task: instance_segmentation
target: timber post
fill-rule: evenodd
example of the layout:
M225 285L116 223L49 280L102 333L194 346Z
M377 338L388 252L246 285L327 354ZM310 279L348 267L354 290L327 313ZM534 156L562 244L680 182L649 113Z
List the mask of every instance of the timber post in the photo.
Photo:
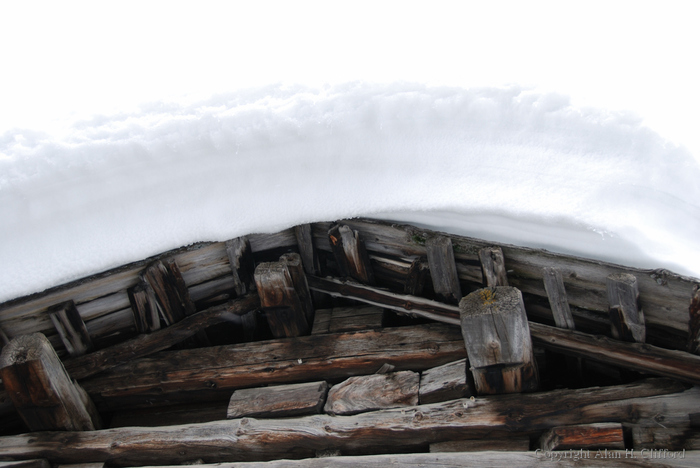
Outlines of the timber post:
M504 256L501 247L486 247L479 250L478 254L481 265L484 280L484 284L486 287L509 286L507 278L507 272L505 268Z
M700 284L696 284L693 289L693 292L689 309L689 314L688 343L687 348L688 352L695 354L700 354Z
M571 330L575 330L575 325L569 305L567 296L561 273L558 269L547 267L543 269L543 279L545 288L548 298L553 317L557 327Z
M369 256L365 247L364 242L360 239L358 231L355 231L346 225L335 225L328 230L328 235L332 250L340 271L341 276L348 277L365 284L374 285L375 283L374 273L370 264Z
M0 355L0 375L7 392L19 414L31 431L69 430L76 431L100 429L101 424L93 403L85 392L71 379L47 338L40 332L15 338L5 347Z
M462 331L478 394L517 393L537 390L539 384L536 364L534 360L529 328L521 292L514 287L495 287L478 290L461 299L459 307Z
M452 242L450 238L446 236L436 236L427 239L425 244L430 273L434 290L439 301L457 305L462 295L458 274L456 267Z
M142 278L153 290L160 306L160 310L163 317L167 324L170 325L179 321L195 312L195 308L190 299L188 290L180 272L179 268L174 260L170 259L156 262L148 266L142 274Z
M50 318L70 356L75 357L83 355L87 352L92 350L93 344L84 322L81 317L73 301L71 301L55 306L49 309L49 314Z
M234 288L238 297L247 294L255 289L255 283L253 278L254 264L250 242L246 237L238 237L225 242L226 250L232 272L234 283Z
M425 282L425 278L429 267L425 258L415 258L411 263L404 285L403 293L408 295L419 296L422 294Z
M612 326L612 335L617 339L630 342L645 342L646 332L644 315L640 304L638 284L636 277L628 273L610 274L606 281L607 294L609 303L609 315Z
M311 224L302 224L294 227L294 231L305 272L310 275L318 276L321 272L320 263L316 249L313 242L312 228Z
M160 309L154 291L142 278L138 283L127 291L137 331L140 334L149 333L161 329L160 318Z

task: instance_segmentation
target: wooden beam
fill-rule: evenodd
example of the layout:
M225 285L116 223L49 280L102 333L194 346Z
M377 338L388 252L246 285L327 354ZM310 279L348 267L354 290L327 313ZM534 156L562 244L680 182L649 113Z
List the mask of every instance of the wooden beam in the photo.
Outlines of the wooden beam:
M369 306L353 306L351 307L338 307L331 309L322 309L315 312L314 324L312 334L348 332L371 329L377 329L382 327L383 314L383 310L377 307Z
M298 246L305 272L310 275L318 276L321 272L319 258L313 241L312 228L310 224L302 224L294 227L294 230Z
M604 337L568 330L561 329L530 321L529 326L532 339L537 346L575 356L613 365L632 370L677 379L700 386L700 357L686 352L662 348L646 344L622 342ZM374 305L416 315L449 324L460 325L459 308L438 302L412 296L400 295L383 290L340 280L308 277L309 284L312 289L334 296L347 298Z
M484 280L484 284L486 287L509 286L508 282L503 253L501 248L492 246L480 249L478 254L481 265Z
M99 407L105 410L185 403L195 398L199 402L229 399L232 390L257 386L308 381L343 379L351 376L375 373L385 362L394 365L397 370L422 370L457 360L465 357L464 344L458 328L439 324L429 324L338 334L316 335L188 350L166 351L152 357L135 360L97 375L81 383Z
M149 333L161 329L160 316L160 308L153 289L141 278L137 284L127 290L136 328L139 334Z
M153 290L160 306L160 311L167 325L171 325L194 313L196 309L190 299L188 290L177 264L173 259L163 259L155 262L148 266L141 275L143 279Z
M689 308L689 321L688 330L689 332L687 350L694 354L700 354L700 284L696 284L694 287Z
M296 253L287 253L280 256L280 261L286 263L291 278L295 293L298 297L305 315L306 320L309 325L313 324L314 316L314 307L300 255Z
M595 424L579 424L575 425L554 427L545 432L541 437L539 443L540 447L543 451L593 449L625 449L622 424L618 423L597 423Z
M71 357L80 356L93 349L92 341L85 325L73 301L71 301L55 306L49 309L49 316L65 347Z
M250 242L246 236L228 240L225 244L227 254L231 268L234 284L234 289L238 297L255 290L255 284L253 274L255 267Z
M543 279L553 317L557 327L566 329L575 330L575 325L568 302L566 291L561 273L558 269L550 267L543 268Z
M364 243L360 238L358 232L351 229L345 225L334 225L328 232L328 237L330 241L333 253L339 268L341 276L352 278L362 283L371 285L375 284L374 274L370 264L369 257L365 248Z
M421 375L419 392L420 404L426 404L433 403L460 398L469 397L476 394L475 393L467 377L467 360L464 359L426 370Z
M430 272L434 291L439 301L451 304L457 304L461 298L462 294L455 262L453 246L450 238L445 236L434 236L426 240L425 245Z
M227 413L227 418L232 419L244 417L269 418L274 417L292 417L320 413L325 403L329 385L324 381L317 381L294 384L244 389L234 391L229 402Z
M95 412L88 406L92 404L70 378L51 345L44 335L37 333L15 338L5 347L0 355L0 375L6 390L19 414L29 429L33 431L52 430L92 430L100 427L100 420L92 417Z
M404 283L404 294L417 296L421 296L424 286L426 277L429 270L429 266L426 260L422 258L415 258L411 263L409 271Z
M64 364L66 369L73 378L81 380L109 369L166 349L191 337L211 326L228 321L236 322L243 319L241 317L259 307L260 303L257 294L253 293L225 304L208 309L190 316L175 324L147 335L140 335L134 338L118 344L80 357L67 360Z
M515 288L504 286L479 289L463 298L460 303L461 326L477 391L480 394L516 393L536 390L539 385L537 369L534 359L527 318L521 292Z
M334 386L330 389L324 409L326 413L336 415L350 415L380 409L416 406L419 400L418 394L419 390L419 374L411 371L398 372L352 377Z
M609 304L609 315L612 326L612 336L623 341L634 342L645 342L646 330L644 316L639 298L638 282L635 276L627 273L609 275L606 281L606 285Z
M39 454L54 463L75 463L87 461L106 461L113 465L130 466L152 463L174 464L201 458L205 463L314 457L317 449L344 450L363 447L412 446L450 440L456 434L466 437L477 438L495 432L521 432L544 431L555 426L604 422L618 422L641 425L654 424L654 416L663 413L668 424L677 424L691 412L696 411L700 390L664 380L652 380L622 386L545 392L459 400L429 405L384 410L350 416L315 415L297 418L273 419L256 419L246 418L198 424L151 428L132 427L80 433L37 433L0 438L0 457L35 458Z
M307 317L313 316L313 308L309 313L308 309L310 302L305 300L309 295L304 296L301 290L295 288L302 283L293 281L298 275L293 274L294 267L290 267L284 259L277 262L267 262L259 264L256 268L254 276L262 307L265 312L267 321L274 336L278 338L302 336L309 333L311 323Z

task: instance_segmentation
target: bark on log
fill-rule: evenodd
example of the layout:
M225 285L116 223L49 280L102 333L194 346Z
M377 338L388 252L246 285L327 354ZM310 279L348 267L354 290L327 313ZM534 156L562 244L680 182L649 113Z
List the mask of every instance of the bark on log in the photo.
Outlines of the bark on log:
M360 238L358 232L351 229L345 225L334 225L328 232L328 237L332 246L332 250L339 268L341 276L352 278L362 283L371 285L375 284L374 274L370 264L369 257L365 248L364 243Z
M479 259L481 264L485 287L509 286L508 282L503 253L500 247L487 247L479 250Z
M543 279L553 317L557 327L571 330L575 330L575 325L568 302L566 291L561 273L558 269L549 267L543 269Z
M39 333L15 338L4 348L0 357L0 375L7 392L19 414L29 429L33 431L52 430L92 430L101 427L100 420L90 417L95 414L89 407L90 401L85 402L85 397L69 377L62 364L46 337Z
M227 418L232 419L244 417L269 418L289 417L320 413L325 403L329 385L324 381L316 381L297 384L235 390L229 402Z
M445 236L437 236L427 239L425 244L430 272L434 291L439 301L451 304L457 304L462 297L461 288L455 262L453 246L450 238Z
M225 246L233 277L235 291L238 297L255 290L255 283L253 278L253 274L255 266L252 254L252 249L249 240L245 237L239 237L226 241Z
M418 404L419 374L409 371L404 371L384 374L378 374L352 377L334 386L330 389L324 409L326 413L334 415L348 415L380 409L415 406Z
M573 390L561 390L536 394L514 395L458 400L438 404L378 411L351 416L334 416L322 415L270 420L242 419L156 428L125 428L100 431L59 433L37 433L0 438L0 457L35 458L40 454L54 463L75 463L87 461L103 461L120 466L175 463L201 458L205 462L256 460L314 457L317 450L344 450L375 446L412 446L439 442L461 437L477 438L495 431L523 432L547 430L551 427L578 423L617 422L641 425L657 424L653 417L663 412L669 424L676 424L683 418L687 421L689 412L695 411L700 391L696 388L685 390L678 383L661 380L655 380L623 386Z
M639 299L639 293L637 280L634 275L624 273L622 274L615 274L608 276L606 283L609 305L609 314L612 327L612 336L623 341L645 343L646 333L644 316Z
M419 393L420 404L426 404L433 403L471 396L475 394L469 383L467 376L467 360L464 359L426 370L421 375Z
M694 288L689 309L689 324L688 328L689 332L687 349L689 353L700 354L700 284L696 284Z
M73 300L49 309L49 315L69 355L73 357L80 356L93 349L92 341L85 325L73 302Z
M566 450L571 449L625 449L622 424L618 423L598 423L596 424L582 424L567 426L562 426L551 428L542 435L539 442L540 448L544 451Z

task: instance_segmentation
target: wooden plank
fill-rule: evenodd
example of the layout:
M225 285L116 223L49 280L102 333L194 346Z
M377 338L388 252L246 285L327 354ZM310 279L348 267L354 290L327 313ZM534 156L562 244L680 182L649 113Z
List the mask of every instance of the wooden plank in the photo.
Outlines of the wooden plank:
M15 338L5 347L0 355L0 374L7 393L19 414L29 429L33 431L52 430L92 430L101 427L99 419L92 418L91 404L72 381L46 337L39 333Z
M556 326L560 328L575 330L575 324L568 302L566 291L561 272L555 268L548 267L543 269L543 277L545 288Z
M668 377L700 385L700 357L686 352L666 349L646 344L621 342L601 336L596 336L569 330L565 330L530 321L529 326L532 339L537 346L574 356L593 360L636 371ZM378 306L416 315L449 324L460 325L459 308L454 306L413 296L400 295L379 289L338 280L308 277L310 287L315 290L339 297L343 297Z
M458 328L439 324L422 325L337 334L317 335L187 350L165 351L151 357L135 360L97 375L81 383L99 406L105 410L184 403L196 398L199 402L229 399L232 390L250 387L306 381L343 379L351 376L375 373L385 362L396 366L396 370L422 370L457 360L465 357L464 344Z
M156 262L148 266L143 272L142 277L147 284L152 288L158 301L160 312L167 325L171 325L181 320L188 315L192 315L195 311L194 304L191 302L188 291L179 269L175 261L171 259L164 259Z
M54 463L75 463L87 461L106 461L113 465L130 466L152 463L173 464L200 458L206 463L229 461L262 460L314 457L317 449L338 450L377 446L412 446L450 440L456 434L466 437L477 438L496 431L522 432L543 431L555 426L580 423L615 422L642 425L656 424L653 417L663 411L669 424L675 424L696 409L700 390L664 380L652 380L622 386L512 395L459 400L436 404L376 411L350 416L319 415L280 419L256 419L246 418L198 424L151 428L119 428L101 431L27 434L0 438L0 457L36 458L39 453Z
M543 451L593 449L625 449L622 424L618 423L597 423L595 424L579 424L575 425L554 427L545 432L540 438L539 445Z
M528 451L530 444L530 438L526 436L514 437L513 436L506 438L501 438L493 439L489 438L468 440L460 440L441 442L429 445L430 453L494 451Z
M330 388L324 409L326 413L334 415L348 415L380 409L416 406L419 400L418 394L419 386L419 374L411 371L402 371L383 374L378 374L352 377Z
M238 321L239 317L259 307L259 297L254 293L220 306L214 307L190 316L171 326L147 335L141 335L135 338L101 350L76 358L67 360L64 364L70 375L74 378L80 380L109 369L168 348L193 336L208 327L227 321Z
M700 284L696 284L693 289L689 310L688 341L687 350L694 354L700 354Z
M537 369L534 359L527 318L521 292L515 288L504 286L479 289L460 300L461 327L475 382L477 393L484 394L514 393L536 390L539 385Z
M320 275L321 271L320 267L320 263L313 240L312 228L310 224L302 224L294 227L294 231L305 272L310 275Z
M76 357L84 354L93 348L92 340L84 323L73 302L70 301L51 308L49 312L50 317L66 349L71 357Z
M292 275L286 261L260 263L256 268L254 276L262 307L265 312L267 321L274 336L278 338L283 337L293 337L305 335L310 331L310 323L307 318L309 314L305 308L306 304L296 290Z
M253 275L254 269L254 261L252 255L252 249L250 243L246 237L239 237L226 241L225 246L232 272L235 292L239 296L244 295L254 290L255 286Z
M509 286L503 253L500 247L494 246L486 247L479 250L479 257L482 269L485 287Z
M434 291L438 300L444 302L451 304L457 304L462 296L451 239L446 236L435 236L426 240L425 244L428 262Z
M609 305L609 314L612 327L612 336L623 341L636 342L645 342L646 330L644 316L639 299L639 293L637 280L635 276L627 273L609 275L606 283Z
M234 391L229 402L227 413L227 418L232 419L244 417L253 417L260 418L300 416L320 413L325 403L329 385L324 381L317 381L294 384L244 389Z
M476 394L470 386L467 376L467 360L463 359L427 370L421 373L419 393L420 403L425 404L433 403L472 396Z
M371 285L375 284L374 274L370 265L370 261L364 243L360 238L358 232L351 229L346 225L335 225L330 228L328 232L328 237L332 246L332 250L339 268L341 276L352 278L362 283Z

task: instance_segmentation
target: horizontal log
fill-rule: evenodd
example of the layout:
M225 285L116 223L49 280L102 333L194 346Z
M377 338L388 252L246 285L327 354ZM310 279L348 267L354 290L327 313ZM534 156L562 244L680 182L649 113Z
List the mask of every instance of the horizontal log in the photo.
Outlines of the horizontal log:
M467 452L490 451L528 451L530 444L530 438L526 435L518 437L512 435L508 438L490 439L482 439L460 440L441 442L430 445L429 449L431 453L450 452Z
M140 335L135 338L99 351L65 361L64 364L71 377L80 380L114 367L168 348L192 336L210 326L227 321L237 320L234 316L239 316L259 307L259 299L256 293L243 298L232 301L224 305L214 307L187 317L179 322L170 326L147 335Z
M352 377L334 386L330 389L324 409L326 413L337 415L346 415L386 408L414 406L418 404L419 374L409 371L387 373Z
M320 413L326 400L328 384L324 381L285 385L243 389L234 391L230 399L226 417L230 419L245 417L267 418L272 417L288 417Z
M0 468L50 468L51 466L47 460L43 459L39 459L35 460L15 461L8 462L4 461L0 461Z
M633 370L672 378L700 385L700 357L683 351L670 350L641 343L626 343L600 336L596 336L574 331L561 329L530 321L529 328L534 343L544 348ZM308 277L311 289L333 295L349 298L374 305L424 317L445 323L459 325L459 308L438 302L412 296L400 295L375 288L337 280Z
M594 448L621 449L625 448L623 433L623 426L619 423L598 423L594 424L581 424L566 426L555 427L550 429L543 434L540 439L540 447L543 451L590 449Z
M84 381L83 386L102 409L184 403L193 399L198 401L228 399L232 390L248 387L316 380L342 379L350 376L375 373L385 362L394 365L397 370L421 370L465 358L464 344L458 328L439 324L430 324L408 327L390 328L338 334L315 335L189 350L166 351L152 357L135 360Z
M102 461L121 466L180 463L200 458L204 463L313 457L317 450L350 450L366 447L390 445L396 447L435 443L461 437L476 437L495 431L542 431L552 427L577 423L618 422L640 425L658 424L654 419L660 413L668 415L667 424L676 423L696 409L700 392L697 388L688 389L675 382L659 379L613 387L569 390L457 400L436 404L378 411L351 416L316 415L297 418L259 420L248 418L199 424L151 428L132 427L88 432L49 432L0 437L0 457L19 459L46 458L53 463L71 463Z
M472 396L475 392L470 386L467 377L467 359L457 361L440 366L424 371L421 375L419 393L420 404L426 404Z

